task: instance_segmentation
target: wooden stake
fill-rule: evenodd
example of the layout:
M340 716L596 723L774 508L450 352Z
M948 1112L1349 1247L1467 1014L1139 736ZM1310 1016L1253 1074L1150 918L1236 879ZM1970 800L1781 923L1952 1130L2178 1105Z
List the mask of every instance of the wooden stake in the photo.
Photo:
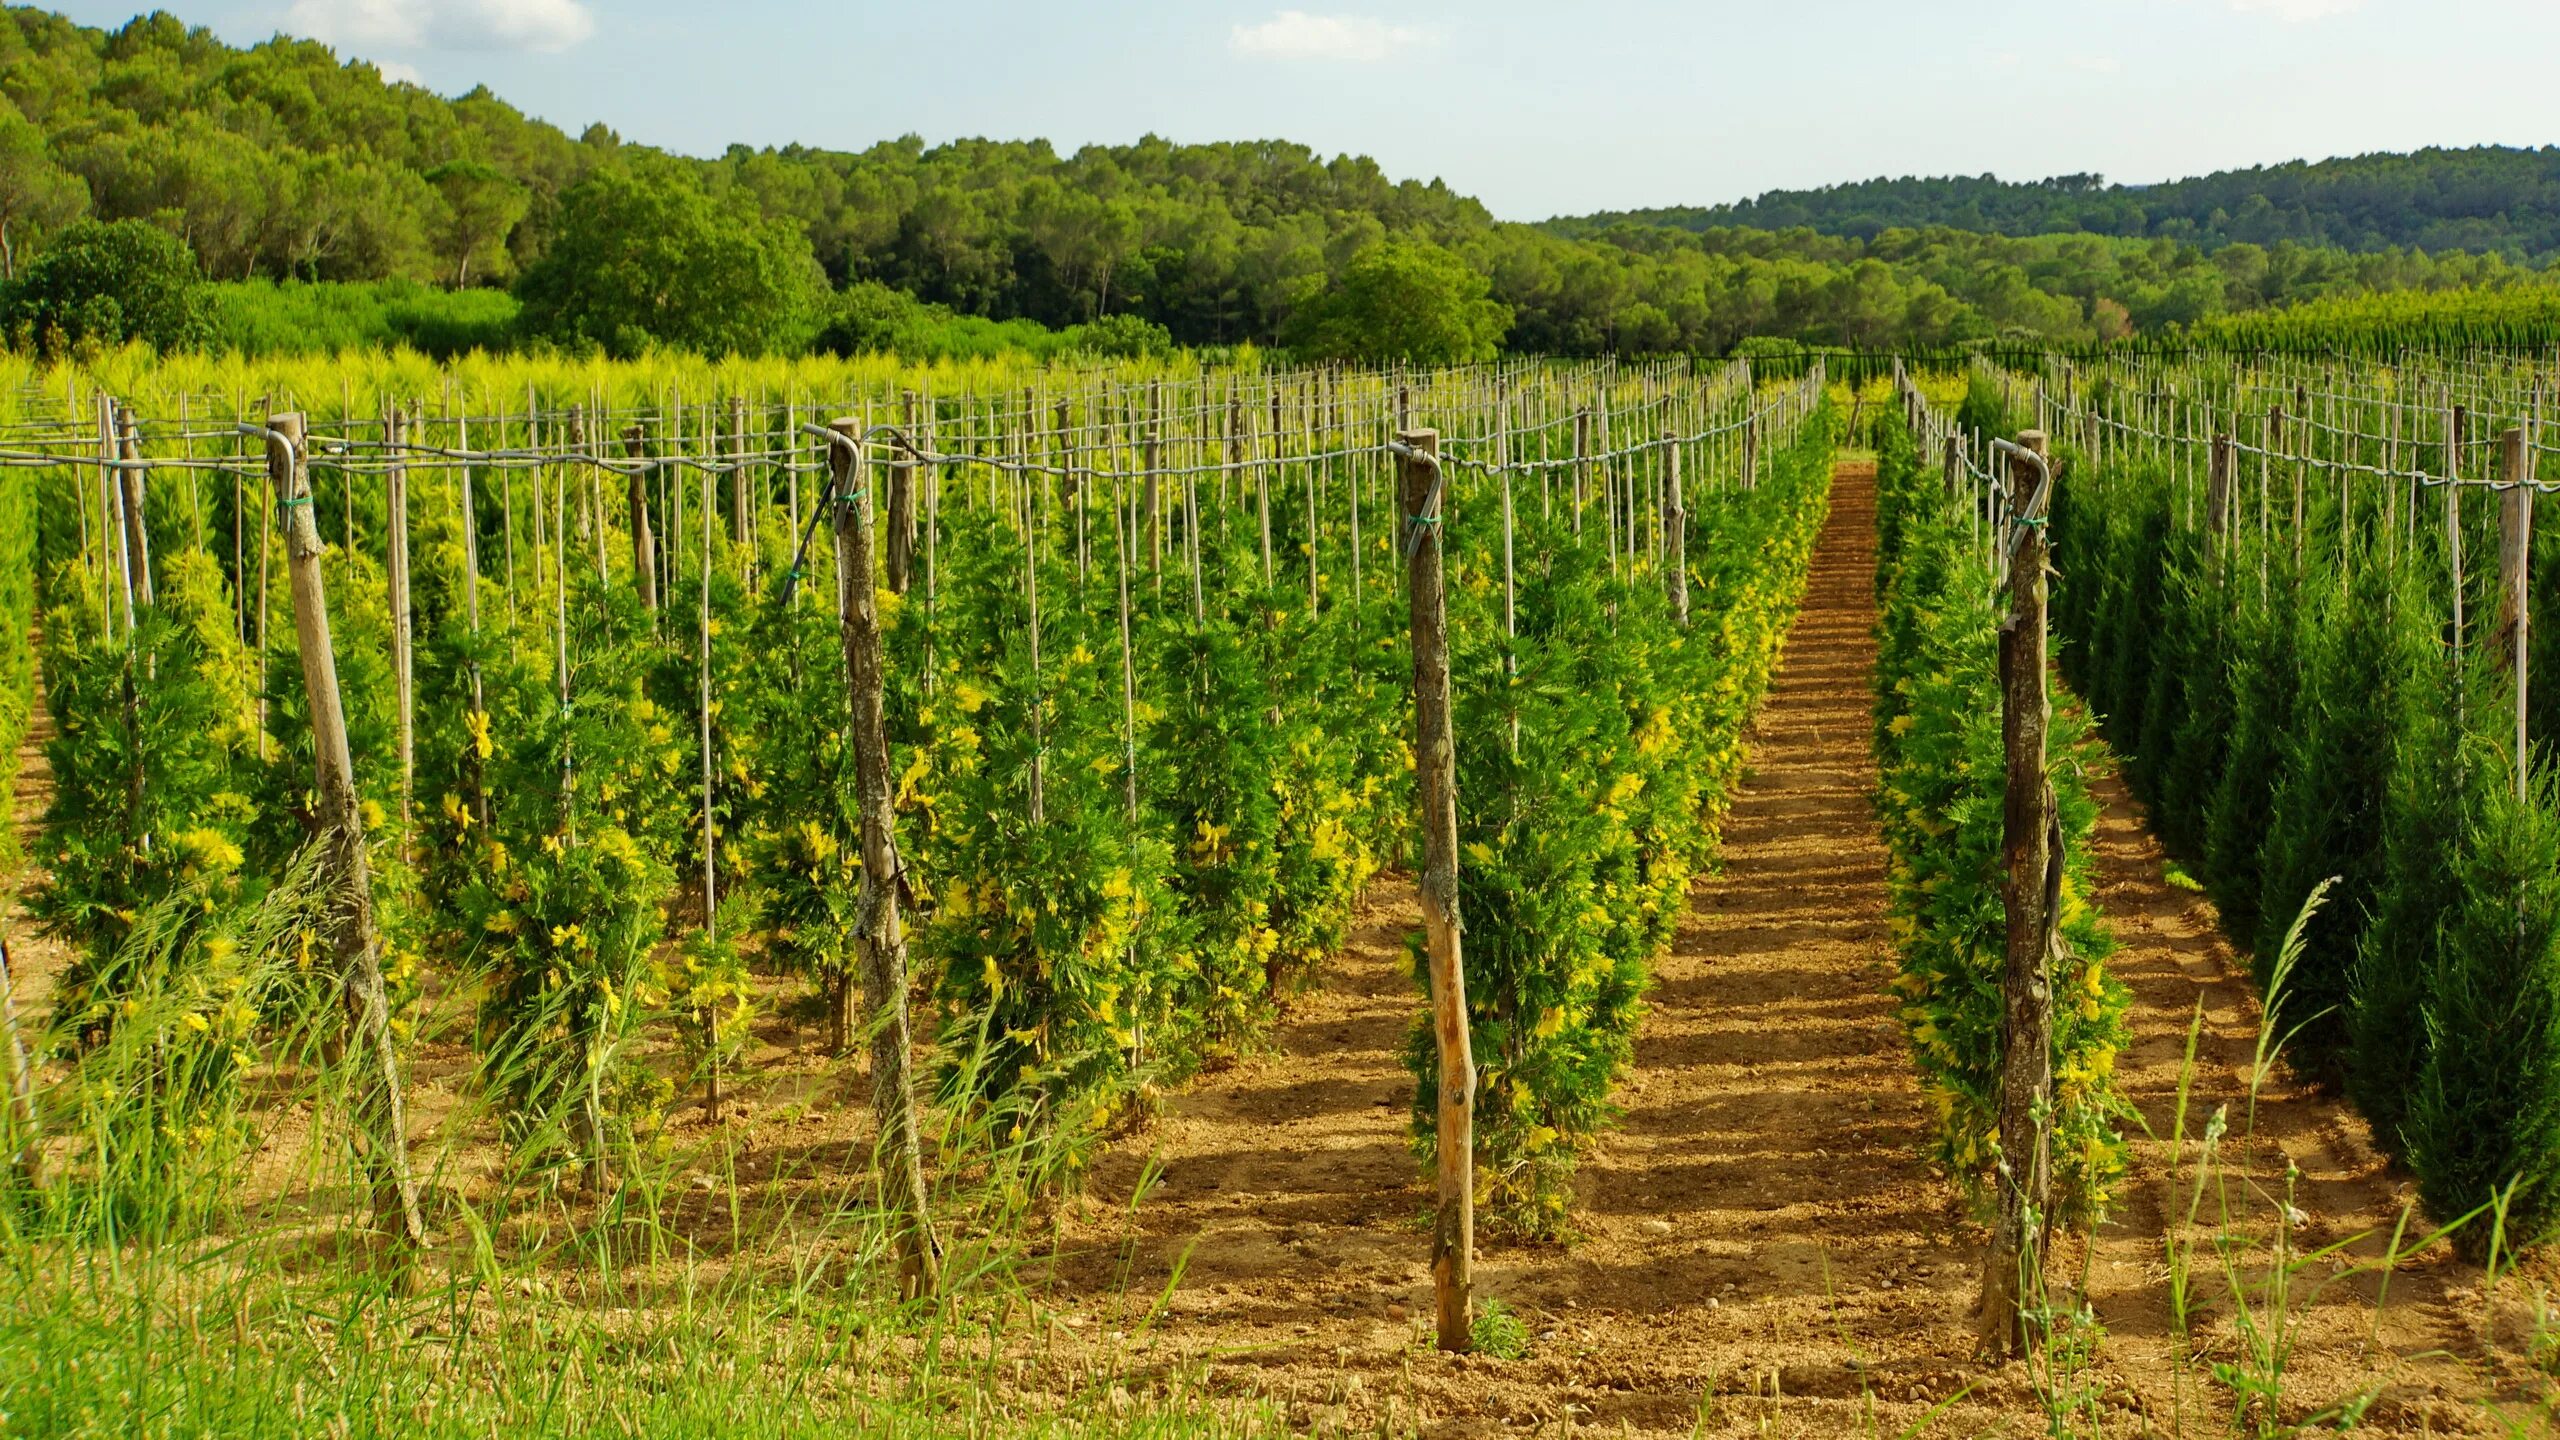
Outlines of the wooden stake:
M873 1008L871 1055L873 1106L881 1132L880 1172L883 1202L894 1218L903 1298L918 1299L940 1288L940 1258L927 1208L911 1061L906 948L900 913L901 868L894 833L891 769L884 720L885 663L873 555L873 503L862 471L859 420L837 419L830 426L843 440L829 447L842 639L848 689L865 882L858 934Z
M893 593L906 594L911 584L915 542L917 536L915 478L918 461L917 434L919 397L913 389L901 392L901 443L888 470L885 583Z
M116 412L119 499L125 525L124 550L128 571L127 597L129 606L138 598L140 605L150 607L156 603L150 563L150 549L146 520L146 473L139 467L140 451L137 422L131 408L119 406Z
M5 1047L11 1114L19 1142L14 1159L22 1179L31 1191L44 1188L42 1125L35 1101L33 1068L18 1028L12 968L5 933L0 933L0 1047Z
M2500 666L2511 673L2513 688L2514 757L2519 795L2529 794L2528 702L2529 554L2533 512L2532 465L2526 429L2512 426L2501 434L2503 481L2507 487L2501 493L2500 595Z
M329 923L348 1015L362 1037L375 1074L360 1088L358 1133L365 1163L373 1175L375 1213L408 1248L423 1244L425 1234L407 1157L400 1069L391 1034L363 827L334 655L321 560L324 547L313 514L301 413L284 413L269 421L268 467L279 513L285 517L285 548L313 741L325 881L332 895Z
M1999 1110L1998 1214L1986 1262L1977 1331L1980 1348L1991 1357L2023 1354L2030 1338L2026 1300L2042 1296L2042 1236L2051 1219L2049 1113L2052 1096L2052 1009L2049 961L2054 941L2062 858L2055 803L2046 768L2046 740L2050 717L2047 689L2047 548L2041 523L2021 525L2010 569L2011 611L2000 630L2005 785L2003 842L2006 933L2003 985L2003 1066ZM2038 467L2022 457L2011 457L2010 482L2015 505L2026 505L2037 486ZM2021 447L2044 456L2047 436L2031 430L2018 436Z
M2446 487L2446 541L2451 580L2451 635L2457 673L2465 645L2465 583L2461 513L2460 454L2467 425L2467 408L2456 404L2448 418L2445 454L2448 483Z
M2232 472L2234 456L2232 437L2226 432L2217 432L2212 436L2209 457L2206 504L2209 537L2208 554L2217 573L2230 538Z
M1475 1079L1469 1030L1459 911L1456 789L1440 504L1442 498L1436 430L1401 432L1399 442L1420 454L1401 461L1402 497L1414 553L1407 567L1416 716L1416 770L1424 838L1424 871L1420 883L1438 1064L1437 1143L1438 1204L1433 1247L1438 1343L1446 1351L1470 1350L1473 1222L1472 1113Z
M647 480L650 470L634 468L628 478L629 528L632 542L634 571L644 607L654 614L659 608L656 548L651 524ZM623 429L626 458L635 461L646 460L645 430L639 422L633 422Z
M1686 561L1686 512L1683 500L1681 449L1676 443L1667 448L1667 497L1662 520L1666 541L1670 595L1675 621L1685 629L1689 624L1689 591ZM1509 610L1509 598L1506 592L1506 618Z
M404 829L409 825L414 803L414 622L412 606L408 496L409 475L404 446L407 438L404 417L396 404L385 408L383 420L388 460L386 475L387 540L386 549L386 578L393 630L392 639L398 714L398 747L401 770L402 818Z

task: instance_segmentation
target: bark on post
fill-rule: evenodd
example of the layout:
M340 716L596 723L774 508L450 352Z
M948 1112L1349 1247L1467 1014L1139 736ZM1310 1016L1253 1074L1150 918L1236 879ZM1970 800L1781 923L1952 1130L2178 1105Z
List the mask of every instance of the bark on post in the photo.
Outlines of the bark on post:
M1164 564L1164 546L1160 471L1162 467L1164 432L1164 410L1162 380L1150 380L1148 425L1142 449L1144 478L1143 501L1146 518L1146 547L1157 593L1161 598Z
M2522 427L2511 427L2501 434L2502 482L2508 487L2501 492L2499 667L2511 672L2513 696L2514 756L2519 794L2529 794L2528 774L2529 744L2527 711L2529 619L2528 576L2534 493L2527 433Z
M635 467L628 476L629 527L633 550L633 561L639 592L645 608L654 614L659 608L656 549L652 530L647 490L648 467ZM643 425L635 422L624 427L623 438L627 458L635 462L647 459Z
M0 1046L5 1046L11 1118L19 1140L14 1161L28 1190L44 1188L42 1128L34 1094L33 1067L17 1026L13 973L5 934L0 932Z
M893 826L892 783L884 720L885 661L873 556L873 504L860 464L860 421L840 418L830 426L843 439L829 447L842 639L850 705L864 880L858 936L873 1008L871 1058L873 1106L881 1132L879 1162L883 1202L893 1219L903 1298L920 1298L940 1288L939 1255L926 1204L911 1057L906 950L899 905L901 878Z
M2209 539L2208 552L2217 574L2230 541L2231 499L2234 453L2232 436L2226 432L2215 432L2210 443L2206 504Z
M124 552L129 571L128 602L138 599L144 608L156 605L146 521L146 474L140 466L140 447L136 417L129 407L118 406L116 413L119 500L125 527Z
M750 496L750 481L746 459L748 448L748 423L746 399L742 393L733 393L730 398L729 411L733 468L730 474L730 495L733 544L746 551L752 539L752 521L754 506Z
M2461 452L2467 427L2467 407L2457 405L2449 412L2445 450L2446 484L2446 546L2451 579L2451 638L2457 676L2460 671L2465 644L2465 567L2461 526Z
M370 1082L359 1087L357 1134L371 1178L376 1215L410 1248L424 1242L424 1228L408 1163L400 1073L391 1035L363 827L333 649L321 561L324 547L315 522L304 444L304 416L290 412L272 417L267 448L268 471L283 525L298 644L312 729L325 883L331 895L329 924L348 1017L360 1034Z
M1685 629L1690 620L1685 523L1687 514L1683 498L1681 448L1676 442L1668 448L1667 477L1668 493L1663 522L1668 552L1670 597L1675 621Z
M2011 610L1999 634L2005 768L2003 834L2005 934L1997 1217L1986 1264L1976 1333L1982 1351L1997 1358L2022 1354L2030 1337L2023 1302L2042 1293L2042 1235L2050 1216L2050 1142L2047 1128L2052 1092L2050 952L2053 944L2061 860L2054 799L2047 775L2047 548L2039 514L2023 514L2038 486L2038 466L2013 455L2009 483L2022 517L2010 570ZM2026 431L2018 443L2041 458L2047 450L2043 432Z
M888 478L885 572L887 588L898 594L906 594L910 586L916 533L915 474L918 452L916 433L919 399L917 391L902 391L902 431L898 457L889 465Z
M386 408L382 419L388 461L386 471L386 508L387 512L386 577L392 624L392 640L398 717L398 747L401 770L402 819L405 828L412 814L414 798L414 622L412 609L405 418L396 404Z
M1439 1076L1436 1135L1438 1191L1433 1257L1439 1346L1452 1352L1471 1349L1472 1215L1472 1113L1475 1079L1468 1020L1459 911L1454 749L1440 508L1443 499L1435 430L1400 432L1398 442L1419 453L1401 461L1402 500L1413 554L1407 567L1416 718L1416 771L1424 840L1424 872L1420 882Z
M1589 487L1590 465L1589 457L1592 441L1592 414L1587 406L1575 412L1573 435L1573 534L1581 535L1583 513Z

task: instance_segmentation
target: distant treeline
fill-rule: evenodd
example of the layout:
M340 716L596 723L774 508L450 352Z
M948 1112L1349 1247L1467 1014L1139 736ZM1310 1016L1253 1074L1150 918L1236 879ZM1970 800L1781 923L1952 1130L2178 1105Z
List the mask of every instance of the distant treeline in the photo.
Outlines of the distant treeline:
M2025 182L1966 176L1881 178L1807 190L1779 190L1733 204L1613 212L1555 223L1565 233L1591 233L1622 221L1700 231L1720 228L1806 229L1867 240L1892 229L1943 227L2016 236L2079 233L2134 239L2165 238L2213 249L2230 244L2291 244L2370 252L2392 249L2463 250L2539 262L2560 251L2560 148L2483 147L2439 148L2237 169L2152 185L2107 184L2099 174L2076 174Z

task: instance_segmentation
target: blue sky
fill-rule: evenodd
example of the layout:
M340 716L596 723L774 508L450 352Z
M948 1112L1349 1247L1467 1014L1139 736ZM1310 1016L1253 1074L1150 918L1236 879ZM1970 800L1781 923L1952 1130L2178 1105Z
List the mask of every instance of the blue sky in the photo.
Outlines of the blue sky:
M858 148L895 135L1047 137L1064 149L1156 133L1181 141L1273 137L1372 155L1396 177L1440 177L1509 218L1741 198L1768 189L1903 173L1996 173L2013 179L2082 171L2143 182L2238 165L2441 144L2560 142L2560 89L2547 75L2560 50L2560 7L2549 0L1866 0L1410 4L1371 0L1145 5L1122 0L839 0L192 0L176 13L243 44L283 31L317 37L447 94L482 84L573 133L598 119L634 140L701 155L735 142ZM114 25L136 13L131 5L75 0L60 7L85 23Z

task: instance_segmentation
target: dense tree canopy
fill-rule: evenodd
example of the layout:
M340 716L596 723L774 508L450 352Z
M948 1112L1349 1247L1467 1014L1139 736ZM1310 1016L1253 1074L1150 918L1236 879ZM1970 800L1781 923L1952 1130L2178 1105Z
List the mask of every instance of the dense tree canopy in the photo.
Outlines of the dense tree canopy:
M129 220L107 223L84 221L64 229L21 277L0 293L0 311L7 332L19 343L48 351L90 342L114 345L138 340L164 349L198 344L208 332L203 278L195 258L175 235L148 223Z
M787 224L765 220L751 207L711 197L690 173L666 163L602 166L561 196L558 233L548 251L525 271L519 286L524 333L562 346L627 357L657 346L715 354L785 353L803 348L814 331L823 283L801 233Z
M1509 307L1489 298L1490 281L1453 253L1426 242L1394 240L1367 251L1353 261L1337 288L1299 308L1284 336L1293 349L1311 358L1440 366L1478 362L1496 357L1513 320Z

